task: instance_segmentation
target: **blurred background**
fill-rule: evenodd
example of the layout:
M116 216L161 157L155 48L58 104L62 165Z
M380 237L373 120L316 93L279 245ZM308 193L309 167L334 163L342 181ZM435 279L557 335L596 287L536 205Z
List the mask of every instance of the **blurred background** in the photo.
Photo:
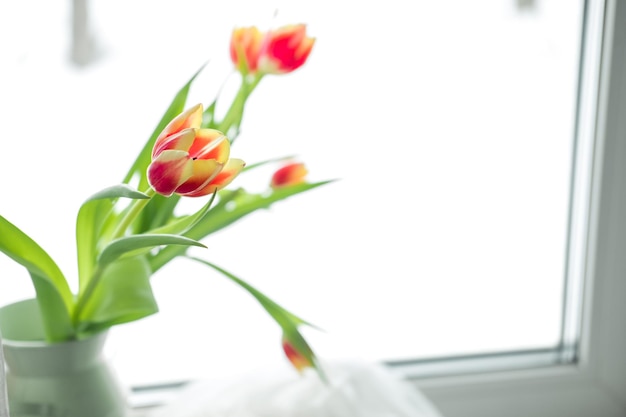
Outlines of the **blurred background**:
M233 27L255 25L263 30L289 23L306 23L316 43L308 62L293 74L265 78L250 100L233 156L251 163L278 156L295 155L308 165L311 181L336 178L337 182L282 202L206 239L207 250L193 251L241 277L289 309L323 329L304 331L321 359L352 358L388 361L551 348L561 341L568 211L583 0L375 1L234 0L226 2L192 0L164 1L132 0L6 0L0 4L0 110L2 125L0 160L0 213L40 243L69 276L75 277L74 223L79 205L95 191L120 182L177 91L204 62L210 62L194 86L188 103L210 103L220 85L234 75L227 48ZM143 385L242 373L260 367L288 367L280 347L280 330L251 297L217 273L182 259L171 263L154 277L154 288L161 310L157 315L113 329L107 348L122 378L131 385ZM0 256L0 305L34 295L27 272ZM272 167L239 177L233 185L262 190L268 185Z

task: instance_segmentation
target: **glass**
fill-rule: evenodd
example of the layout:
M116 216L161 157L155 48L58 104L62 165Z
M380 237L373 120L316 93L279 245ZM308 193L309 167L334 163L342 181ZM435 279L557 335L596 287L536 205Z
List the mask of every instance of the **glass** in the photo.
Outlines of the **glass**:
M249 104L236 153L250 163L276 156L276 150L301 156L314 179L339 178L337 182L259 213L208 240L204 256L243 278L323 330L305 332L320 356L326 359L354 357L390 361L551 348L561 343L568 218L583 1L551 1L411 2L346 2L240 1L222 2L178 1L175 7L166 2L93 0L89 3L95 60L84 68L69 65L69 6L39 1L5 3L0 34L16 40L12 45L0 45L6 71L0 81L7 142L0 167L4 196L1 213L33 236L68 270L74 268L73 233L76 210L87 195L120 179L176 91L207 59L211 61L198 85L197 100L204 100L231 70L226 48L233 26L305 22L318 41L307 65L282 79L266 79ZM161 310L156 316L112 330L108 346L124 379L139 385L245 372L258 367L288 366L280 350L280 331L250 297L208 269L180 259L153 278ZM0 257L3 279L12 290L0 292L2 304L31 295L27 275ZM35 16L36 34L20 23L32 18L28 12L34 5L42 14ZM43 208L39 202L61 193L63 204ZM46 210L60 221L49 224Z

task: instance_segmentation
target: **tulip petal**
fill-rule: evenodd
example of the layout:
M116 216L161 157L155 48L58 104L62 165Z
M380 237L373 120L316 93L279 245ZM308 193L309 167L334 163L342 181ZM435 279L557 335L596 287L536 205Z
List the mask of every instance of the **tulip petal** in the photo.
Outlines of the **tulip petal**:
M192 197L197 197L211 194L222 189L231 183L238 174L242 171L245 166L245 162L243 160L234 158L229 160L219 173L213 177L207 185L200 189L184 194L177 191L180 194Z
M293 366L298 372L302 372L307 368L315 368L313 352L302 336L297 331L290 334L284 333L282 340L282 345L284 353Z
M230 153L230 143L227 137L220 131L213 129L200 129L196 131L193 143L189 149L190 156L195 159L202 159L206 160L210 159L214 159L223 165L227 163Z
M156 139L157 144L165 138L188 128L197 128L201 127L203 108L202 104L198 104L183 112L169 122Z
M175 191L178 194L188 196L200 196L195 194L205 187L221 172L223 165L214 159L205 160L197 159L191 161L192 169L192 175L183 183L179 185Z
M177 150L188 151L193 144L197 129L189 128L163 138L154 145L152 158L154 158L165 150Z
M187 152L179 150L165 150L158 155L149 165L147 174L150 185L156 192L165 196L169 196L173 194L178 187L190 178L193 172L193 164Z
M240 28L235 28L232 33L230 45L230 55L233 63L237 68L246 72L254 72L256 69L260 50L263 39L263 34L255 27L244 27Z
M294 162L286 165L277 170L273 175L271 181L270 186L275 189L277 188L300 184L305 182L305 178L308 173L308 171L303 163L298 163Z
M306 62L315 42L315 38L306 37L306 25L302 24L284 26L268 33L264 42L259 59L259 70L266 73L275 74L279 74L291 72L299 68Z
M294 54L295 60L294 64L291 64L297 68L304 64L310 54L315 43L315 38L305 38L301 42L296 49Z

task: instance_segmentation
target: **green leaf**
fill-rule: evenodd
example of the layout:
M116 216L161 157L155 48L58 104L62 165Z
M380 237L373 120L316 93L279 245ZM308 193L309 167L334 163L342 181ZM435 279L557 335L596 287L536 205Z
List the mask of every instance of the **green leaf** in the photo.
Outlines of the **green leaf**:
M158 307L150 283L151 271L145 257L133 257L120 259L109 266L102 276L100 284L94 291L91 298L86 304L79 317L79 330L84 333L90 333L97 332L118 324L134 321L158 312Z
M113 200L121 197L135 199L148 199L150 197L132 188L125 184L120 184L102 190L88 198L81 206L77 215L76 230L77 253L79 284L79 289L83 290L92 276L97 258L97 248L99 240L103 235L102 230L108 215L112 215L112 209L114 204Z
M332 182L331 180L314 183L304 183L272 190L266 194L259 194L249 193L242 189L227 192L232 194L232 198L220 198L220 202L210 211L210 215L206 217L193 228L187 235L188 236L198 240L237 221L243 217L259 209L268 209L272 204L290 197Z
M94 272L85 289L78 297L72 318L76 325L84 315L85 307L90 304L94 293L98 291L105 277L108 273L108 267L113 263L119 259L123 259L136 258L147 249L163 245L177 245L207 247L201 243L186 237L175 235L134 235L120 238L109 243L104 249L100 255Z
M317 328L317 327L290 312L272 300L267 296L240 278L218 266L210 262L200 258L194 257L187 257L212 268L219 272L244 289L254 297L275 320L283 327L291 325L296 326L303 324Z
M51 281L31 271L30 276L36 292L36 298L40 308L42 322L46 337L46 341L51 343L65 341L73 339L76 333L72 323L71 314L65 302Z
M203 114L203 118L202 122L201 127L204 128L216 129L217 127L215 120L215 111L217 103L217 97L205 110Z
M133 199L150 199L149 196L133 188L126 184L119 184L112 186L108 187L94 194L86 200L84 204L92 201L104 199L116 199L121 197Z
M293 314L281 306L240 278L220 267L206 260L194 257L189 258L208 266L219 272L244 289L256 299L267 312L277 323L283 331L284 335L295 348L299 352L304 355L307 359L314 367L322 379L326 380L325 376L317 359L315 354L299 331L298 326L302 325L315 326Z
M164 226L147 231L150 234L175 234L179 235L183 234L189 230L200 221L208 214L217 193L213 193L211 197L204 206L199 209L196 213L189 215L183 216L172 222L167 224Z
M257 210L269 208L273 203L332 182L332 180L313 183L305 183L274 190L268 194L253 194L241 189L235 191L223 190L219 193L219 201L204 218L192 227L185 235L198 241L213 233L226 227ZM174 258L181 255L187 250L183 247L168 247L161 250L155 255L149 259L153 271L157 270Z
M146 171L151 159L151 152L157 137L169 122L175 117L184 111L190 88L193 82L206 65L206 62L178 92L175 96L150 137L138 155L123 181L125 183L129 183L133 177L138 176L139 180L138 188L143 189L147 188L148 182L147 183Z
M99 267L103 269L109 264L126 254L138 250L146 248L153 248L158 246L167 245L197 246L207 248L202 243L187 237L177 235L161 234L146 234L144 235L134 235L121 238L113 241L103 249L98 260Z
M53 341L70 339L73 335L71 316L74 306L73 295L63 274L52 258L33 240L5 218L0 215L0 250L16 262L25 267L30 274L41 308L45 313L42 317L48 340Z
M293 156L287 156L283 157L279 157L266 160L255 163L254 164L246 165L243 171L248 171L261 166L265 165L269 163L274 163L287 160L292 159L295 157Z
M179 195L175 194L168 197L159 194L155 194L150 201L144 208L139 215L138 218L134 224L135 226L133 234L140 234L167 224L171 219L175 217L174 212L180 199Z

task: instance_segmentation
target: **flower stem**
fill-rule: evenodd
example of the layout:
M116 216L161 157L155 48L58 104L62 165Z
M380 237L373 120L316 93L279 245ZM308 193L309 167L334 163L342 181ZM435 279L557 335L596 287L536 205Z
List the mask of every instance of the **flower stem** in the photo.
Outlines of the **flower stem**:
M97 286L99 282L103 272L101 267L97 266L93 275L89 281L83 292L79 295L74 311L73 315L73 319L74 327L76 328L79 321L80 316L88 301L91 297Z
M263 74L257 74L253 76L252 80L247 80L246 77L242 77L242 82L236 95L227 112L222 120L217 127L217 130L219 130L227 135L230 135L229 131L233 125L237 125L241 122L246 101L257 86L263 77ZM231 143L234 142L235 137L231 138Z
M132 201L127 212L117 226L111 238L113 240L123 237L127 229L141 211L147 204L151 199L137 199ZM155 191L151 188L143 193L150 197L155 196Z

